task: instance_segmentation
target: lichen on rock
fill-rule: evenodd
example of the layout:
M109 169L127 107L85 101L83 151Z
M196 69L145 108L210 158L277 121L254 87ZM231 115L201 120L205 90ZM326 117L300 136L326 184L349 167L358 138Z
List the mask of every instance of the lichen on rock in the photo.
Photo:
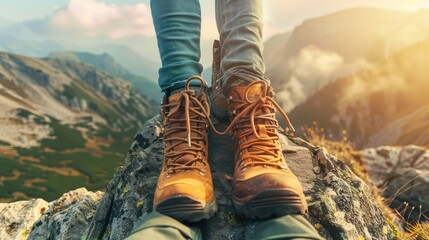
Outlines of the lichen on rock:
M315 147L301 139L287 136L282 133L280 139L284 155L291 169L298 177L302 183L309 206L308 218L324 238L331 239L394 239L393 231L376 202L368 186L358 177L340 160L326 152L323 148ZM163 158L162 126L158 115L145 124L136 135L126 158L124 166L118 169L108 187L99 205L88 232L87 239L121 239L126 236L139 221L152 211L153 195L156 185ZM231 200L231 183L227 176L233 176L234 155L231 136L220 137L210 132L209 137L209 160L211 167L216 195L219 206L219 212L212 218L199 224L206 239L240 239L245 228L251 222L235 215ZM224 124L215 120L217 128L224 128Z
M153 210L153 196L163 158L163 131L160 117L156 116L144 124L137 133L126 157L124 165L116 171L104 194L100 192L92 193L82 188L65 194L60 198L48 204L42 200L34 200L0 205L0 239L108 239L112 240L123 239L149 213ZM395 239L394 231L377 204L367 184L353 173L341 160L331 155L323 148L314 146L299 138L287 136L280 130L280 143L288 165L302 183L309 207L308 219L325 239ZM219 210L213 218L197 223L206 239L243 239L245 228L253 226L255 222L236 216L231 200L231 183L230 178L233 174L234 156L231 136L222 137L209 132L209 158ZM217 128L224 128L225 124L214 119Z
M93 217L98 203L103 193L99 192L94 193L87 191L84 187L64 194L58 199L50 203L46 211L42 215L34 224L27 238L34 240L57 239L67 240L80 239L85 236L87 228Z

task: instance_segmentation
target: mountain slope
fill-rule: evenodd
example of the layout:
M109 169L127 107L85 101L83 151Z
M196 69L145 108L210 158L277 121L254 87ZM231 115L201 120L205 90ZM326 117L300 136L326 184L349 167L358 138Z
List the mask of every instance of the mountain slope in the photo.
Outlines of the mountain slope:
M95 67L105 72L109 73L113 75L129 81L144 95L150 97L158 103L162 98L162 94L160 89L158 85L152 81L144 77L138 76L131 73L126 69L116 62L114 58L110 55L106 53L100 54L99 55L85 52L54 52L49 55L48 58L59 59L63 59L71 61L76 61L86 63Z
M331 82L352 74L361 69L365 68L369 65L381 61L399 51L429 37L429 9L416 12L406 12L383 9L369 8L356 8L345 10L317 18L307 20L290 32L273 37L265 43L266 49L264 55L267 67L266 74L271 80L285 109L289 111L302 102L312 94Z
M125 45L106 44L98 46L94 46L90 48L86 48L84 52L89 52L97 54L107 53L113 57L118 63L126 68L130 72L136 75L144 76L152 82L157 83L158 77L158 70L161 65L154 62L154 61L141 55L129 47Z
M0 160L2 168L0 170L0 202L35 197L56 198L65 191L84 185L94 190L104 187L120 160L123 152L127 147L131 138L130 136L143 122L155 114L158 110L148 98L142 95L128 82L81 62L58 59L38 59L0 52Z
M317 121L318 125L327 129L328 133L339 138L343 129L348 131L347 137L356 143L358 147L367 146L416 144L425 146L429 146L429 122L427 118L429 114L429 109L427 93L429 89L427 56L429 55L429 40L426 40L392 56L387 60L350 77L342 79L328 85L309 98L290 113L293 122L302 126L312 126L312 121Z

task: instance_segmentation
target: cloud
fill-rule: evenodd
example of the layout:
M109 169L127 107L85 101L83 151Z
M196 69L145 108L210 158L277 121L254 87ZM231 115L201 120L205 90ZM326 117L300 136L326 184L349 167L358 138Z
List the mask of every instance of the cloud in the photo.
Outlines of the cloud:
M150 9L148 5L144 3L140 3L133 5L121 5L109 4L104 2L100 2L96 0L70 0L68 5L56 11L51 21L51 26L58 31L92 37L103 35L115 39L138 35L153 36L154 32Z
M305 101L308 96L337 77L337 73L344 65L344 61L343 57L334 52L326 51L311 45L302 49L299 53L298 56L290 60L288 66L289 72L291 73L287 83L283 85L283 88L277 95L278 100L282 103L282 107L288 111L292 109L297 105Z
M364 7L369 7L384 8L405 11L417 11L417 10L429 7L429 0L361 0L358 1L354 0L326 0L322 1L310 0L294 0L290 1L268 0L264 0L264 8L265 18L268 19L268 23L273 25L269 27L278 31L279 32L289 31L301 24L304 20L326 15L338 11L349 8ZM266 36L270 36L276 32L267 30Z

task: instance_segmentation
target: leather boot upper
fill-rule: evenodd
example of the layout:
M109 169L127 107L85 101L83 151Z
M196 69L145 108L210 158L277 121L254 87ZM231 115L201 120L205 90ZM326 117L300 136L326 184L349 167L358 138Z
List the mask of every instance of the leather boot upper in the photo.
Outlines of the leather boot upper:
M215 197L213 189L212 178L210 168L208 162L208 135L207 131L209 114L209 107L206 95L202 89L198 93L191 89L187 85L187 89L168 97L162 106L162 110L164 129L164 159L154 199L154 204L155 208L161 202L175 196L184 196L204 204L212 201Z
M234 136L235 146L235 166L233 186L233 195L236 201L246 201L262 191L273 189L289 189L295 192L299 195L303 195L303 190L296 176L291 172L286 163L279 144L278 121L274 118L277 110L282 114L292 130L294 130L285 114L274 100L274 93L271 87L269 87L265 81L258 81L246 86L234 86L230 88L227 95L228 109L230 115L232 132Z
M219 40L215 40L213 44L213 51L212 74L212 91L210 95L211 109L213 114L219 119L228 118L228 107L226 97L223 92L221 81L221 71L220 67L221 57L221 52Z

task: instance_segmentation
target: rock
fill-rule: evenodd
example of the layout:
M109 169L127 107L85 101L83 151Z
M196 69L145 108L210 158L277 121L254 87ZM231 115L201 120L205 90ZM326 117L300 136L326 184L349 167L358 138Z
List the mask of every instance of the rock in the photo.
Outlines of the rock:
M425 148L411 145L404 147L392 147L388 146L375 148L371 148L361 151L367 172L375 184L381 189L385 189L384 193L384 197L390 201L390 207L397 209L403 216L407 222L413 222L417 220L427 220L421 214L429 215L429 150Z
M25 239L28 234L28 239L110 239L124 239L142 218L152 211L153 195L163 158L162 128L159 115L147 122L135 136L123 166L118 169L108 186L104 195L100 192L92 193L83 188L66 193L59 199L48 204L42 200L33 200L0 205L0 239ZM331 155L323 148L313 146L299 138L287 136L282 133L280 141L289 166L302 182L309 206L308 219L326 239L395 239L394 233L376 202L368 186L349 169L342 161ZM220 211L209 220L198 223L206 239L242 239L245 228L251 226L254 222L235 216L231 201L231 184L229 176L233 176L233 149L230 136L221 137L210 132L210 162L213 174L215 189ZM426 161L420 157L413 163L417 166L426 166ZM218 128L225 128L224 124L214 120Z
M72 239L81 239L85 234L89 224L94 216L97 205L102 196L102 192L93 193L88 191L84 188L82 188L66 193L57 200L50 202L48 208L38 220L34 224L28 237L28 238L34 240L41 239L59 239L63 240Z
M309 212L308 217L310 221L326 239L394 239L394 233L374 199L368 186L359 178L340 160L326 152L323 148L315 147L299 138L288 137L282 134L281 141L283 152L291 169L302 182L309 206ZM123 166L117 170L98 206L97 211L88 230L87 239L123 239L143 217L152 211L153 195L163 158L162 130L159 115L145 124L136 135ZM222 137L210 133L209 138L209 159L213 175L215 190L219 206L219 212L212 218L199 224L206 239L241 239L245 227L252 222L235 215L231 200L231 184L228 177L233 175L233 149L230 136ZM217 129L225 127L222 123L216 122Z
M34 222L43 214L48 207L48 202L41 199L33 199L29 201L20 201L8 204L4 203L0 203L0 239L14 239L16 240L27 239Z

